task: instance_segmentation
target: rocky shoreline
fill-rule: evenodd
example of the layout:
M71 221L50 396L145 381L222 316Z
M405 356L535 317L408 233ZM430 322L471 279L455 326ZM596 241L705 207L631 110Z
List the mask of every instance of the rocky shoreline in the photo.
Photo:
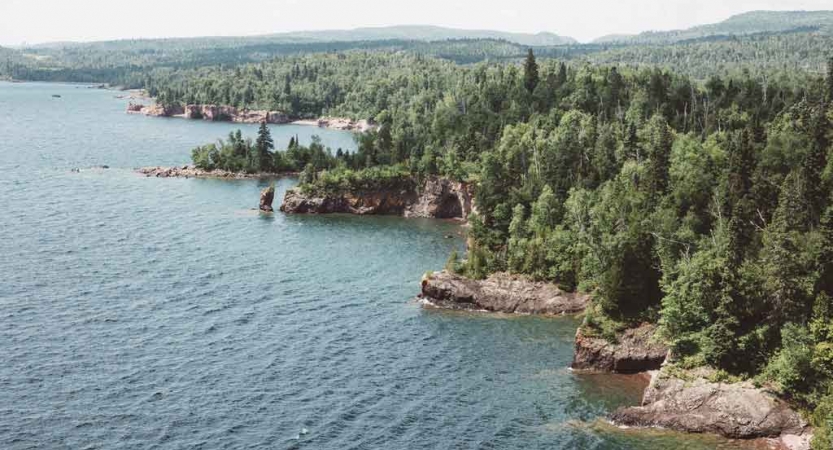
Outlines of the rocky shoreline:
M765 438L777 448L796 450L809 450L813 432L801 415L784 402L762 388L756 387L749 381L738 383L726 383L711 381L714 377L713 370L704 368L685 372L682 378L665 368L653 374L651 382L645 392L641 406L620 408L609 417L617 425L644 427L659 427L689 433L711 433L734 439L750 439Z
M769 448L781 450L809 450L813 431L798 412L781 399L748 381L740 383L723 383L714 381L714 371L710 369L687 371L667 365L671 355L668 347L654 336L658 326L647 323L618 333L614 342L589 334L583 326L577 329L572 369L597 373L650 374L651 379L640 406L622 407L608 416L615 425L629 427L657 427L681 432L716 434L727 438L761 442ZM502 273L494 274L484 280L473 280L444 271L428 274L422 279L420 296L428 306L456 310L545 315L549 316L580 313L590 306L590 295L565 293L553 284L530 281L524 277Z
M288 176L297 176L298 174L293 172L281 173L252 173L236 172L221 170L206 171L190 165L185 166L167 167L147 167L136 169L136 172L147 177L162 178L208 178L231 179L249 179L276 178Z
M324 214L341 213L363 215L399 215L412 218L466 219L473 209L472 189L470 185L438 177L429 177L420 184L413 179L404 179L390 186L382 188L327 193L305 192L299 189L291 189L286 192L280 211L291 214Z
M519 276L502 273L494 274L482 281L473 280L444 271L426 275L423 279L420 297L431 305L447 309L498 312L516 314L557 315L582 313L590 302L590 296L585 294L571 293L565 292L552 283L535 282Z
M314 126L336 130L362 133L374 130L378 127L367 120L353 120L348 118L328 117L313 119L296 120L285 113L280 111L256 110L209 104L203 105L199 104L168 106L164 106L156 103L148 104L130 102L127 107L127 114L139 114L152 117L169 117L199 120L254 124L266 123L271 124L290 124ZM128 98L142 98L132 96Z

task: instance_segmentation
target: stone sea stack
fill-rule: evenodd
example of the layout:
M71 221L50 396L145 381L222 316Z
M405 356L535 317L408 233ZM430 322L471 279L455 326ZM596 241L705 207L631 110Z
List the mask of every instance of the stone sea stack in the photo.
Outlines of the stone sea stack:
M275 191L274 185L270 185L269 187L265 188L261 192L260 197L259 210L266 212L273 212L272 204L274 199Z

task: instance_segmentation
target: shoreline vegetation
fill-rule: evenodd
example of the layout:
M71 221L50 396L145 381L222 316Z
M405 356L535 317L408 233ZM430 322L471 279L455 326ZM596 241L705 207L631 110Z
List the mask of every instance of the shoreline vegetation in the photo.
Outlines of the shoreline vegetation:
M228 140L195 149L191 154L197 168L251 173L288 170L299 171L298 212L353 212L359 214L399 210L399 202L432 176L473 187L476 201L468 217L468 249L463 259L451 258L449 271L478 282L500 272L556 284L566 292L592 292L593 301L586 309L580 335L602 353L611 350L594 339L620 346L643 323L656 328L650 337L670 349L661 371L682 380L708 370L706 391L724 384L751 383L796 411L813 427L814 449L833 448L833 252L833 60L825 75L762 78L749 71L699 80L658 68L575 65L553 60L538 62L532 49L522 65L484 63L465 67L431 58L398 53L352 53L296 57L229 68L205 68L158 80L149 89L161 104L232 104L272 116L270 110L313 116L325 113L372 118L378 129L356 135L357 151L333 153L318 143L304 148L295 143L277 153L262 126L256 143L233 133ZM680 421L662 425L685 431L698 430L682 423L703 412L712 421L746 420L745 411L716 409L675 412ZM662 396L669 402L690 397L685 389L668 389ZM401 189L399 183L416 183L415 189ZM703 431L725 432L710 425Z

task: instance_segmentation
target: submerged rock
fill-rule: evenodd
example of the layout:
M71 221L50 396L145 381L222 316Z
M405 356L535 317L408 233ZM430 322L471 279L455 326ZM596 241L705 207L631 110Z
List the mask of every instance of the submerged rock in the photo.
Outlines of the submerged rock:
M801 416L780 399L747 381L740 383L720 383L707 381L711 369L703 369L687 374L691 379L681 379L669 374L663 369L654 375L644 395L642 406L621 408L610 416L616 424L631 426L652 427L656 426L684 432L717 434L730 438L742 439L761 438L777 438L782 447L797 449L809 448L811 430Z
M502 273L495 274L484 280L473 280L443 271L428 275L423 279L421 297L439 307L463 310L482 310L494 312L553 315L581 313L588 306L590 299L589 295L565 292L553 284L549 283L531 281L523 277Z
M344 190L340 192L330 193L305 192L298 189L288 190L280 208L283 212L294 214L319 214L342 213L365 215L401 215L407 217L432 218L449 218L464 219L472 212L472 189L469 185L438 177L429 177L420 186L413 178L405 178L387 186L369 189Z
M275 193L275 189L273 185L261 190L259 208L261 211L272 212L273 210L272 205Z
M654 341L653 337L657 326L649 324L645 324L637 328L629 329L617 336L617 343L612 343L601 337L587 336L583 327L579 328L576 334L574 359L571 366L573 369L623 373L636 373L659 369L665 360L668 353L668 347L661 343Z

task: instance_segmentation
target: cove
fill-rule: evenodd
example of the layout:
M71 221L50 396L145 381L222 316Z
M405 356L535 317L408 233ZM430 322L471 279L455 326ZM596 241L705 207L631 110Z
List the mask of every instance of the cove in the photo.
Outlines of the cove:
M441 268L452 249L464 249L453 223L385 217L262 215L256 212L258 193L267 183L256 180L147 179L132 172L138 166L187 164L189 148L222 137L237 127L252 136L256 127L125 115L126 100L114 98L115 92L70 85L0 83L0 192L4 201L0 247L0 343L0 447L5 448L363 448L700 449L737 448L736 444L715 438L615 429L597 420L618 406L638 402L643 385L632 377L581 375L569 371L577 319L521 317L427 310L414 301L423 272ZM271 128L279 146L296 134L305 142L317 133L329 147L353 148L352 134L292 125ZM296 182L288 178L277 182L277 199Z

